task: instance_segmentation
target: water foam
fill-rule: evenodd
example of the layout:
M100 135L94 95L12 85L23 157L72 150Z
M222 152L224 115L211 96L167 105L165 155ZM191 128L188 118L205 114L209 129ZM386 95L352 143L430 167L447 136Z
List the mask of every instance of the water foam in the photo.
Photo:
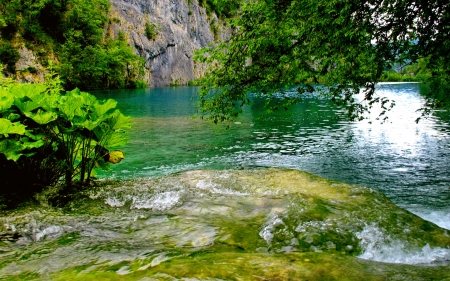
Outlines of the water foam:
M121 207L125 206L130 201L130 209L151 209L157 211L162 211L171 209L181 204L185 194L181 191L175 190L171 190L167 191L153 193L125 194L117 193L119 194L111 194L105 198L104 202L112 207Z
M358 258L369 260L390 263L413 264L420 264L437 262L442 261L450 261L450 249L446 249L438 247L433 248L428 244L421 248L413 248L398 239L393 239L374 224L366 226L361 232L356 233L356 235L360 240L360 244L363 252Z
M243 196L248 195L248 193L235 190L232 189L228 187L225 187L221 185L215 183L210 180L199 180L196 185L196 187L202 190L206 190L212 193L212 194L227 195L232 195Z
M180 203L182 198L180 192L176 191L166 191L168 192L163 192L150 196L134 197L133 199L132 208L141 209L149 209L161 211L170 209L174 207Z
M275 215L264 225L262 229L259 233L260 237L261 237L268 243L266 244L271 244L272 240L274 237L274 232L277 228L278 226L285 225L282 219L277 215Z

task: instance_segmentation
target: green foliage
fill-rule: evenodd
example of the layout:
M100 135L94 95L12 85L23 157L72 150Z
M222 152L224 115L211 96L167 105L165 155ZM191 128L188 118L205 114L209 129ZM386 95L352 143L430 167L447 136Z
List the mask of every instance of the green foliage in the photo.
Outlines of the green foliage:
M404 64L409 61L415 62L420 58L428 58L426 66L432 74L431 84L435 98L439 96L438 91L450 103L447 90L436 85L444 85L449 81L450 67L448 63L450 54L450 43L447 30L450 26L450 7L442 1L421 2L407 1L373 1L369 4L342 0L331 1L287 0L244 1L237 17L231 20L233 34L230 40L203 50L197 54L197 59L210 65L208 73L202 82L205 86L200 93L200 104L202 112L215 122L225 121L235 118L241 111L242 106L250 103L249 93L259 93L271 99L268 103L269 110L278 110L301 101L301 93L319 90L336 104L347 108L347 115L350 120L362 119L364 112L369 111L375 106L381 106L383 116L393 105L393 102L375 95L375 84L382 79L384 71L397 63ZM293 87L298 88L299 96L285 96L284 89ZM314 86L320 83L320 87Z
M11 72L15 71L15 64L19 58L19 54L17 50L12 46L10 42L6 41L1 41L0 44L0 63L4 64L6 66L6 70L11 71Z
M60 72L66 83L66 87L71 88L77 87L83 89L124 88L135 88L139 85L143 73L144 63L144 59L135 55L132 49L125 41L117 40L109 40L100 44L83 46L77 39L78 35L76 32L71 40L70 38L63 47L61 54L61 65Z
M119 110L115 109L116 104L114 100L99 101L94 96L76 89L64 93L60 92L60 84L57 77L44 84L13 84L9 81L2 78L0 85L0 168L4 171L8 171L0 179L2 189L0 193L17 195L24 191L26 195L30 195L41 190L43 186L54 185L63 177L66 186L73 186L76 179L79 186L87 185L91 179L94 167L108 168L108 163L117 163L125 157L121 151L110 152L105 148L124 144L126 140L125 133L130 125L130 119L122 115Z
M202 0L199 4L206 8L208 14L214 13L220 18L229 18L235 15L240 7L242 1L230 0Z
M402 68L398 71L391 70L384 72L382 78L381 76L381 81L388 82L427 82L431 77L431 73L427 66L428 60L421 57L416 63L412 63L407 65L403 67L397 66L397 68Z
M145 34L148 40L154 40L158 34L159 30L159 28L156 24L147 22L145 26Z
M134 87L138 84L142 84L142 77L144 66L143 59L133 53L132 48L128 46L123 35L117 39L104 37L104 30L110 22L108 15L111 3L107 0L45 0L31 1L13 0L0 2L0 29L1 37L10 40L19 38L24 39L28 49L47 51L35 53L45 57L44 62L49 59L45 56L56 55L56 61L61 62L60 71L62 80L66 82L65 88L72 89L76 87L83 89L94 89ZM6 41L2 40L0 47L0 61L8 66L7 71L15 73L14 64L19 57L17 50ZM118 22L114 18L112 22Z

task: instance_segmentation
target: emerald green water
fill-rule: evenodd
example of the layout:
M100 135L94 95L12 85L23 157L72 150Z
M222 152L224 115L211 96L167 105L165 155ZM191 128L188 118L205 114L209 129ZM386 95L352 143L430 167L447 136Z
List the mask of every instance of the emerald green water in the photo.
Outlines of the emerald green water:
M398 205L416 213L446 228L450 228L450 179L449 175L450 151L450 129L448 113L440 112L443 119L434 116L417 124L413 121L421 114L415 111L423 106L423 100L420 95L420 83L387 83L378 85L377 94L396 101L396 106L389 114L388 122L381 124L372 117L372 125L368 121L349 122L343 117L342 110L313 95L305 97L303 102L285 111L277 112L262 119L264 101L256 98L253 105L245 108L244 113L228 131L222 132L219 127L200 119L190 118L196 113L195 100L198 87L184 87L113 91L97 93L98 98L113 98L118 100L121 111L125 114L133 117L133 127L128 145L123 148L126 154L126 161L113 167L111 171L103 176L124 179L138 177L154 177L185 170L204 169L245 169L261 167L274 167L291 168L310 172L331 179L372 187L382 192Z

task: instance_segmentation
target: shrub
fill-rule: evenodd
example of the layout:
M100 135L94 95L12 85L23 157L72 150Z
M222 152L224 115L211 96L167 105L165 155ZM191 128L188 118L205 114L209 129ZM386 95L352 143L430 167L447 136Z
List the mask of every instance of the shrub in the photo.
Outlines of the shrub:
M15 72L15 64L19 58L20 56L18 51L12 46L10 42L6 41L4 41L0 43L0 63L6 65L6 70L11 72Z
M154 40L158 34L158 29L159 29L157 25L156 24L147 22L145 26L145 34L149 41L150 40Z
M59 79L54 79L46 84L14 84L2 78L0 82L0 168L7 172L0 178L1 194L14 195L20 194L24 197L30 196L37 192L41 191L44 186L55 185L62 179L67 188L80 187L87 185L91 180L94 167L100 167L107 170L109 163L117 163L124 158L122 150L110 151L106 148L126 143L125 133L130 125L130 119L121 114L119 110L115 109L116 101L112 100L99 101L92 95L77 89L64 93L60 92Z

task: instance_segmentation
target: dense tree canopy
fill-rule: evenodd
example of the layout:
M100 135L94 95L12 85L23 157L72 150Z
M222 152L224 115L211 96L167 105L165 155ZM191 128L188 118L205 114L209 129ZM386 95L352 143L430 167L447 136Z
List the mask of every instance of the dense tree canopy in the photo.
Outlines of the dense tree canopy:
M394 103L375 94L375 83L379 81L384 71L391 68L395 63L408 63L423 59L433 75L429 82L431 89L430 100L432 104L442 106L449 104L450 50L450 4L443 0L428 1L396 0L351 1L345 0L256 0L244 2L238 17L231 19L233 34L229 40L213 47L203 50L198 58L210 64L209 72L203 82L207 85L201 90L200 99L202 111L216 122L232 119L239 114L243 105L250 103L248 93L257 92L272 98L276 92L284 95L284 99L268 102L270 109L275 110L300 101L302 93L314 91L319 81L321 91L330 97L333 102L339 105L346 105L349 119L360 119L363 113L375 106L381 106L383 115ZM285 94L284 89L298 87L299 95L289 96Z

